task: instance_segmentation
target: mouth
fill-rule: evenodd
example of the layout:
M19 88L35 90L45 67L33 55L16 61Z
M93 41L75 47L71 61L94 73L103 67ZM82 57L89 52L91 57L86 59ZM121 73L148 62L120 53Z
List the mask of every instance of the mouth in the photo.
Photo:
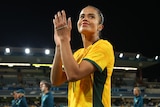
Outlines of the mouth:
M82 27L88 27L90 25L87 23L82 23L82 25L81 23Z

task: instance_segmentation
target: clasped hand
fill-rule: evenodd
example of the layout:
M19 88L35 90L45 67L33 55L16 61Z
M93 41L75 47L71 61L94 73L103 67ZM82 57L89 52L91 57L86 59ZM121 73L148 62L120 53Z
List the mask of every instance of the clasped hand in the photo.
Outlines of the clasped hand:
M64 10L61 11L58 11L57 14L56 13L53 20L54 28L54 36L57 36L61 38L62 40L64 38L65 39L69 38L70 40L72 25L70 16L67 20L66 15L66 14Z

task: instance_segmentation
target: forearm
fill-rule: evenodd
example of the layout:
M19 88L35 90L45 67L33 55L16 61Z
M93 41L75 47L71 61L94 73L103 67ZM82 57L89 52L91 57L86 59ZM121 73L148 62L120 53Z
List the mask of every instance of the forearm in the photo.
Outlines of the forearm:
M59 47L56 47L55 49L55 53L52 66L50 74L50 79L52 84L55 85L59 85L65 82L66 79L64 75L65 75L65 74L62 69L62 64L61 60L60 51Z
M73 56L72 50L70 44L70 42L66 40L65 40L61 41L60 49L61 51L61 56L64 67L68 81L74 81L76 78L78 74L79 66L77 62L75 60Z

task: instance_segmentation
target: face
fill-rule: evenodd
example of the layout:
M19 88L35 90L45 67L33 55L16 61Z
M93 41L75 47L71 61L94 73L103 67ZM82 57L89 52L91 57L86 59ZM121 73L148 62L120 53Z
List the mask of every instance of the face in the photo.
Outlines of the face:
M134 88L133 93L135 95L139 95L139 92L137 88Z
M12 92L14 93L12 94L15 100L16 98L17 100L17 96L18 97L16 92Z
M17 98L20 98L24 95L22 93L17 93Z
M98 32L102 30L103 26L104 25L100 24L100 16L95 8L90 6L88 6L83 9L82 10L80 13L79 18L77 23L78 31L83 34L92 33L92 34Z
M40 88L43 93L46 89L46 87L44 83L42 81L40 84Z

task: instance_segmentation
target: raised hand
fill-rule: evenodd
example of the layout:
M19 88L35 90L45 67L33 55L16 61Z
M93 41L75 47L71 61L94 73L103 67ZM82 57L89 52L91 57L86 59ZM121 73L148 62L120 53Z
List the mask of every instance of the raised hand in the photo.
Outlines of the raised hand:
M60 44L60 40L69 40L70 42L71 36L71 31L72 27L71 18L66 19L68 18L66 18L66 14L64 10L60 11L58 11L56 15L55 13L55 18L53 19L54 29L54 39L56 43L56 45L59 45Z

